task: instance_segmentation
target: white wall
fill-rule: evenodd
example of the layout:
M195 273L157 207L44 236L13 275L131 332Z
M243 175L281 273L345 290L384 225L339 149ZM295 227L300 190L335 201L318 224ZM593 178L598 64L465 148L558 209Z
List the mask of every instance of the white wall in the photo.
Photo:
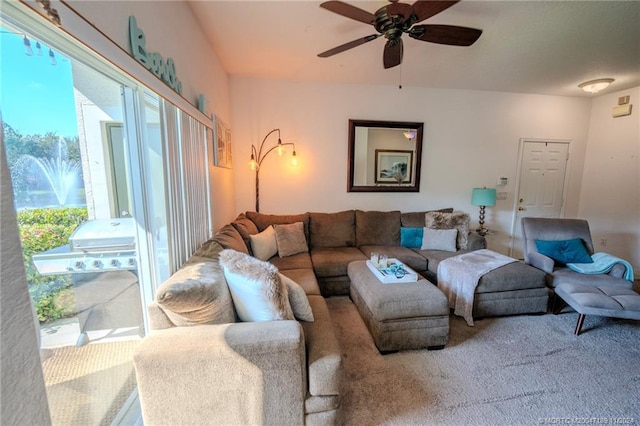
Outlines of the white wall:
M473 227L477 227L478 209L470 205L471 188L480 186L495 187L500 177L509 177L508 199L487 210L486 225L499 233L488 238L491 249L508 253L519 142L522 137L572 140L571 149L572 158L565 212L567 217L577 216L590 114L591 99L476 91L432 89L390 86L362 86L278 81L233 76L231 80L233 151L237 211L254 210L254 176L247 166L251 144L258 144L270 129L280 127L283 142L295 142L299 161L298 168L291 167L286 159L271 156L264 161L260 176L261 211L269 213L295 213L307 211L337 211L345 209L420 211L434 208L451 207L471 213ZM347 143L348 119L363 119L424 122L422 168L420 193L347 193ZM269 141L269 146L278 142L275 138Z
M634 267L636 277L640 277L640 111L640 86L632 89L605 95L594 98L591 112L583 183L580 195L578 216L589 221L596 250L610 253L630 261ZM632 114L628 116L612 118L612 108L618 105L618 97L629 95L633 105ZM606 238L606 245L601 244L601 238Z

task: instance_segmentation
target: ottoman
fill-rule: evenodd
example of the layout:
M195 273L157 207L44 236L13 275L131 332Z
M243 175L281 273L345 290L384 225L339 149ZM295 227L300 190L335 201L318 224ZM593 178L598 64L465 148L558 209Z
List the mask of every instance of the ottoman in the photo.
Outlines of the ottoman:
M587 314L592 315L640 320L640 296L634 291L626 287L612 286L593 286L570 283L563 283L555 288L555 294L560 297L578 313L579 315L574 334L579 335L581 331L584 319Z
M366 261L356 261L349 263L347 270L350 281L350 295L374 340L376 346L381 353L411 349L442 349L449 341L449 309L447 299L438 288L420 276L418 281L414 283L382 284L367 267Z

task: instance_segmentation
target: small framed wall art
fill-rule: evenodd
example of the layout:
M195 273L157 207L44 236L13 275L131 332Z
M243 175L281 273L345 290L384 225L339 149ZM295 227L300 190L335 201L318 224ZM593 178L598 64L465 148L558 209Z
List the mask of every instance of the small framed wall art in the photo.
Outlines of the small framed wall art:
M228 168L232 168L232 156L231 135L231 131L225 123L216 116L214 116L214 133L213 137L214 149L214 166Z
M391 150L375 149L375 183L391 183L402 184L409 183L413 180L411 175L412 171L410 166L413 164L413 151L405 150Z

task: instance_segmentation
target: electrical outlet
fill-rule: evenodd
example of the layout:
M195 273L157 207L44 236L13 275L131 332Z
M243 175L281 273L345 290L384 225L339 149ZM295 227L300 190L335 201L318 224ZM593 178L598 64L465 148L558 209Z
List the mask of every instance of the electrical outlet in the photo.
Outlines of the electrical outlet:
M607 244L607 238L605 237L601 237L600 241L600 245L602 246L606 246Z
M507 198L507 192L497 192L496 195L496 199L499 200L506 200Z

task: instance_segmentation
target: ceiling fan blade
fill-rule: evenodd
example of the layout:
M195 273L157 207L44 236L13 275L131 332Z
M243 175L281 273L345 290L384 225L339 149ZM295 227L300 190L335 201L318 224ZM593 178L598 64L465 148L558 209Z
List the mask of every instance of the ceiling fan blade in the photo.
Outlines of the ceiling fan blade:
M336 0L330 0L332 1L327 1L320 4L320 8L321 7L338 14L351 19L368 24L373 24L375 17L372 13L346 3Z
M409 36L416 39L429 42L448 45L465 46L470 46L481 36L482 30L472 28L447 25L427 25L417 25L411 28L409 32Z
M422 21L435 15L447 9L455 4L461 0L444 1L418 0L411 6L413 10L412 16L414 17L413 23L417 23Z
M352 41L336 47L332 49L328 50L317 55L317 56L322 57L329 57L347 50L356 47L373 40L379 37L382 34L373 34L368 36L358 39Z
M385 69L391 68L401 64L402 60L403 52L403 43L401 38L393 40L388 40L385 45L383 55L383 63Z

